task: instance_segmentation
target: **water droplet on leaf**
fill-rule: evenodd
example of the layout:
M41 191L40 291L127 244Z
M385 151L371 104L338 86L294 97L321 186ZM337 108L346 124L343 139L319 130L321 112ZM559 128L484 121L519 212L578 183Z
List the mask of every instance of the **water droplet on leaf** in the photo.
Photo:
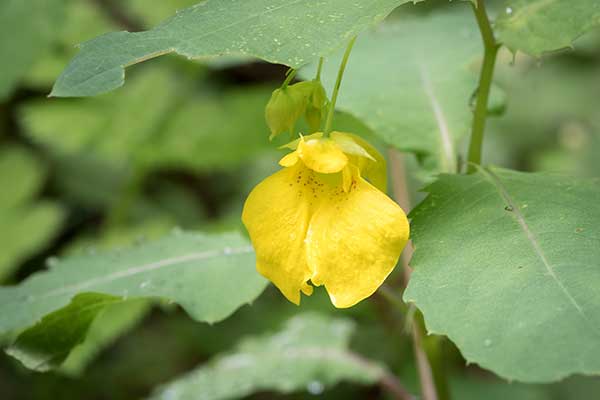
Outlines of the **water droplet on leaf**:
M319 381L312 381L307 384L307 390L310 394L315 395L319 395L323 393L325 388L323 383Z

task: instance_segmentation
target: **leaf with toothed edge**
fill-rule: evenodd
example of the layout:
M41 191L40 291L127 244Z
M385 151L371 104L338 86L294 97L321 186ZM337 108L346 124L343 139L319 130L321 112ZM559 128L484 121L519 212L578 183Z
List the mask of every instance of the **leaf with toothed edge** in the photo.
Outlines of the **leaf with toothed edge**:
M514 51L519 50L534 56L540 56L544 53L571 47L574 40L594 28L600 26L600 2L593 0L564 1L560 0L507 0L504 5L504 10L495 22L494 28L500 41L510 49Z
M233 54L254 56L273 63L279 63L297 68L331 52L342 45L352 37L389 14L393 9L410 0L362 0L358 1L338 0L319 1L306 0L208 0L181 11L173 17L149 31L133 33L125 32L113 32L98 37L81 45L81 50L57 80L51 96L88 96L103 93L117 88L124 83L125 67L169 53L177 53L190 58L195 58Z
M413 302L423 313L429 332L446 335L457 345L466 359L509 379L530 382L549 382L574 374L596 374L600 372L600 215L600 208L591 205L600 204L600 186L599 181L536 173L523 173L497 168L488 168L471 175L443 175L426 189L428 196L412 213L412 235L415 251L411 264L414 270L404 297L406 301Z
M254 254L249 242L236 233L213 235L185 233L175 233L162 239L119 251L72 256L59 261L54 260L49 270L35 274L19 285L0 288L0 337L15 343L18 349L35 348L33 361L43 359L43 346L32 346L36 339L52 329L54 323L70 313L81 311L81 304L93 294L100 297L100 304L108 297L115 297L122 301L132 298L160 299L180 304L193 319L212 323L224 319L242 305L252 302L266 287L267 281L256 272ZM86 314L90 321L80 324L78 332L85 332L96 314L82 313L82 319ZM65 347L77 344L77 340L71 338ZM99 312L105 307L92 305L93 309ZM50 362L42 365L50 367L57 363ZM58 353L64 354L63 346Z

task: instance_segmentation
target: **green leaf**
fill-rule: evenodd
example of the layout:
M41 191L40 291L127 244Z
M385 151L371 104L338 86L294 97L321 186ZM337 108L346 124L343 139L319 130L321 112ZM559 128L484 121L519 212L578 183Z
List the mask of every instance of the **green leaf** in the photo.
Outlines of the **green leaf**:
M600 282L600 208L591 205L600 204L600 186L597 181L545 174L523 173L490 167L468 176L442 175L439 180L426 189L430 196L412 212L412 238L416 251L411 264L415 268L404 297L407 301L414 302L424 314L428 330L432 333L447 335L458 347L469 362L475 362L505 378L529 382L545 382L557 380L574 373L593 374L600 372L600 293L598 289Z
M498 81L509 95L507 111L503 118L490 120L486 134L488 139L496 140L496 144L489 145L483 158L497 164L508 164L526 160L528 169L539 171L559 171L570 175L596 177L600 171L600 160L597 156L600 150L600 97L596 95L600 90L600 76L597 65L593 63L576 62L570 57L547 57L540 65L530 57L519 56L514 65L500 63L496 75ZM505 159L499 158L503 147L507 149ZM582 56L580 52L572 55L577 58Z
M60 19L62 8L62 0L30 0L26 2L18 0L3 0L0 4L0 60L4 60L0 65L0 100L9 95L20 80L25 76L36 59L54 37L54 31L53 27Z
M32 154L20 147L6 147L0 150L0 187L4 188L0 194L0 241L2 248L0 255L0 281L6 279L23 260L40 250L54 237L61 225L65 213L57 204L47 201L34 201L33 198L41 188L44 176L44 166L34 158Z
M18 207L35 195L40 188L44 177L43 170L43 166L37 161L33 155L23 148L14 146L0 149L0 187L5 188L10 188L10 190L4 190L0 191L0 210L10 208Z
M396 7L409 0L373 0L350 3L344 0L317 2L310 0L246 0L232 5L229 0L209 0L179 12L175 16L151 30L139 33L117 32L104 35L83 44L80 52L71 62L57 81L52 92L52 96L88 96L103 93L117 88L123 84L125 67L165 54L175 52L190 58L224 55L249 55L258 57L270 62L283 64L297 68L331 52L362 30L382 19Z
M86 153L89 158L109 161L116 166L128 165L133 157L132 149L137 149L159 134L165 117L176 108L177 100L176 92L180 88L164 70L152 69L139 76L126 91L108 96L74 102L62 100L56 101L38 100L28 103L20 110L23 122L28 132L36 142L45 145L58 154L68 154ZM134 117L142 114L144 118ZM161 93L160 97L154 94Z
M104 308L91 323L83 341L76 346L72 348L68 356L60 365L56 365L62 373L72 376L80 376L100 352L111 345L116 339L131 330L151 309L152 301L144 298L117 302ZM141 240L141 238L153 240L162 237L172 228L173 224L165 220L156 217L139 225L127 225L126 227L103 230L99 237L90 237L81 235L66 248L65 255L84 254L91 252L109 250L131 245Z
M127 0L123 5L130 14L138 16L142 19L144 24L149 25L155 25L172 15L177 11L184 8L193 6L194 4L198 3L198 0L171 0L158 2L150 7L149 8L146 0Z
M68 356L60 366L60 371L71 376L78 376L83 372L85 368L96 356L101 350L109 346L120 336L134 327L142 318L148 314L151 308L151 303L146 300L129 300L125 302L120 302L106 306L104 310L98 314L91 324L86 334L84 341L72 349Z
M504 11L497 19L494 27L500 41L513 51L519 50L534 56L539 56L545 52L553 51L572 46L573 41L593 28L600 25L600 3L596 0L563 1L559 0L506 0Z
M482 52L481 40L469 4L459 3L428 14L419 16L401 13L397 19L384 24L377 30L360 36L355 45L347 67L337 104L338 108L357 117L386 142L400 150L414 152L419 155L431 157L435 168L450 172L456 170L458 140L468 132L472 114L468 103L476 86L477 76L469 68L471 64ZM339 63L338 57L327 60L323 73L325 87L332 87Z
M24 330L31 327L47 315L58 311L62 316L66 312L64 308L72 301L71 308L76 310L80 304L72 299L79 294L94 293L119 297L123 301L130 298L160 299L180 304L194 319L211 323L224 319L242 305L253 301L266 286L266 281L255 270L253 253L249 243L238 234L207 235L176 232L162 239L119 251L71 256L61 261L51 260L50 270L33 275L18 286L0 288L0 337L16 336ZM42 320L41 326L35 326L35 331L43 332L50 328L47 320Z
M451 379L450 385L452 392L452 398L463 400L508 400L549 400L548 394L544 392L543 387L536 385L521 384L512 382L510 383L498 381L491 379L481 379L477 379L469 376L470 380L463 377Z
M25 78L25 84L44 90L52 85L70 59L74 57L78 51L75 44L83 42L105 33L122 28L100 4L95 2L75 0L59 0L64 8L64 15L59 23L52 23L53 44L45 46ZM120 0L118 6L119 10L143 26L151 26L174 14L176 10L193 5L198 0L172 0L156 2L149 8L146 0Z
M166 167L175 168L182 167L198 170L206 170L236 166L269 149L268 130L264 121L264 107L270 95L271 87L255 86L217 91L209 87L207 82L202 82L204 90L202 94L195 94L192 89L198 85L197 73L189 76L164 68L150 68L135 76L123 91L92 99L85 99L75 102L64 99L51 101L39 100L26 104L21 110L21 118L31 138L59 155L84 155L89 159L102 161L112 168L133 166L147 168Z
M203 399L214 400L241 398L260 391L273 391L283 393L306 390L318 395L325 389L343 380L372 385L385 375L385 370L377 364L357 356L348 350L349 339L354 327L350 321L342 319L332 319L316 314L307 313L290 319L279 333L246 339L237 346L236 350L215 359L179 379L160 387L153 395L152 399L169 399L173 400L194 398L198 393L202 393Z
M98 314L108 306L121 301L118 297L92 293L84 293L74 297L69 305L44 317L39 323L22 333L13 345L6 350L8 354L20 360L26 367L39 371L47 371L61 365L68 355L72 348L81 342L85 336L90 326Z

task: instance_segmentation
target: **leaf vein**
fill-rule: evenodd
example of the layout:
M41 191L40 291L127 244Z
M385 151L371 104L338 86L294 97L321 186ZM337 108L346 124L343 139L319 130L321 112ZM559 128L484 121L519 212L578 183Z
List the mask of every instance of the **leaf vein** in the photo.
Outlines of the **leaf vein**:
M507 202L512 209L512 213L522 230L525 234L538 258L539 258L546 269L549 275L555 282L562 292L584 321L598 334L600 332L595 328L590 319L586 314L584 310L557 275L552 265L548 259L536 236L530 228L525 219L518 205L514 200L498 176L488 169L480 168L484 175L497 189L502 199Z
M157 270L162 268L193 261L205 260L219 256L229 256L241 254L251 253L253 250L251 246L243 246L241 247L206 251L202 252L192 253L176 257L173 257L149 263L114 272L105 276L88 280L53 290L31 299L31 301L67 294L73 292L79 292L92 287L147 272Z

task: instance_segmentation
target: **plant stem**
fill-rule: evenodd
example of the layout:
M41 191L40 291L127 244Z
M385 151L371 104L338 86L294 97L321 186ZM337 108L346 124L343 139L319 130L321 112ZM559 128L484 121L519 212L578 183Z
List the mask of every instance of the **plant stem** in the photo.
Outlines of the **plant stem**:
M397 309L403 312L403 314L407 314L407 310L408 308L406 304L402 300L399 294L397 294L395 289L385 284L381 285L377 292L377 293Z
M324 62L324 57L320 57L317 71L316 75L315 80L320 81L322 69Z
M500 46L496 41L485 9L484 0L477 0L477 5L472 5L481 34L484 46L484 57L479 79L477 94L477 99L473 119L471 138L468 154L468 174L476 171L475 165L481 164L481 156L485 126L488 108L488 103L497 53Z
M347 47L341 63L339 68L337 77L332 96L331 103L330 103L327 117L324 132L324 137L327 137L331 131L332 124L335 107L344 72L352 49L354 44L356 40L356 35L350 41Z
M412 314L413 316L409 331L412 336L413 348L421 389L421 395L423 400L449 400L445 372L442 368L433 369L431 360L436 360L438 355L430 352L437 349L424 343L425 330L423 320L419 311L411 303L409 310L406 314L408 319ZM389 155L391 178L393 186L393 196L397 203L407 212L411 209L406 170L403 157L398 151L390 149ZM402 252L401 263L403 268L404 280L405 286L410 278L411 270L409 263L414 250L410 241Z
M281 89L285 89L294 78L297 72L297 70L291 68L287 73L286 79L284 81L281 86Z

